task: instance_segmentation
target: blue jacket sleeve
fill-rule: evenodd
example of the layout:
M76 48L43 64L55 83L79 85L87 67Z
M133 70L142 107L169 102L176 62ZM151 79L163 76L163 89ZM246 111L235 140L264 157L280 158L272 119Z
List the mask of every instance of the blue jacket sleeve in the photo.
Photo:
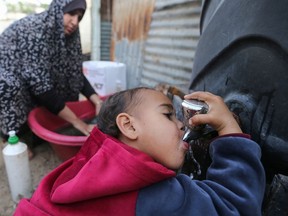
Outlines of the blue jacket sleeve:
M223 216L228 215L250 215L252 216L261 215L261 209L265 188L265 173L260 160L261 156L261 152L258 144L246 138L238 137L222 137L214 140L210 146L210 154L212 159L212 163L207 172L207 180L199 181L195 180L191 180L188 176L181 174L174 178L163 181L143 189L139 193L136 206L136 215L204 215L206 216L219 215Z

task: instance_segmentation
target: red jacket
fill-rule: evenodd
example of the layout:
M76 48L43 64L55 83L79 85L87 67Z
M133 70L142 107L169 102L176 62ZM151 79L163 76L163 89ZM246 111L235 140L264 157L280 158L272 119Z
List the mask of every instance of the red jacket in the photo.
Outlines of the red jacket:
M158 163L154 162L152 158L141 152L124 144L119 141L104 134L95 128L77 155L73 158L61 165L44 178L33 195L31 199L22 199L16 210L15 215L33 215L37 216L48 215L86 215L117 215L122 216L135 215L136 202L139 189L168 178L175 176L175 172L168 169Z

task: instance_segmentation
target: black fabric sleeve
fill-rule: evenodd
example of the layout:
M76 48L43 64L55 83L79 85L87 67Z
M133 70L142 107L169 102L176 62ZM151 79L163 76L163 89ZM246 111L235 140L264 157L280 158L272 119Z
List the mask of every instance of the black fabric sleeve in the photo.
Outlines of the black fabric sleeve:
M48 110L54 114L58 115L58 114L65 106L65 100L57 95L55 91L53 90L51 90L39 95L35 95L35 97L38 103L43 106L47 108Z
M88 100L92 94L97 94L96 92L91 85L85 76L84 77L84 84L82 90L81 88L81 92Z

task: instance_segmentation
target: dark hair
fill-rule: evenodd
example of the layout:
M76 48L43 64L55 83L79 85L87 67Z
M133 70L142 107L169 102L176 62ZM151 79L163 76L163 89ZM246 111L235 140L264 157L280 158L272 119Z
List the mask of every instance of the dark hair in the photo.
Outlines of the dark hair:
M98 115L97 116L97 126L103 133L107 134L116 138L119 138L120 132L120 131L116 123L116 119L117 115L123 112L128 112L135 108L137 105L141 103L142 99L142 94L143 90L155 90L150 88L144 87L137 87L139 88L135 88L118 92L106 99L102 106Z

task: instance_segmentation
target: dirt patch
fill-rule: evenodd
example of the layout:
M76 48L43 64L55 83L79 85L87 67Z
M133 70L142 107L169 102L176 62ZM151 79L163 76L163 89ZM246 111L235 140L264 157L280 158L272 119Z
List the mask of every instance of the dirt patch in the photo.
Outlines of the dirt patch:
M57 157L47 142L44 142L34 148L35 156L30 162L30 166L32 178L33 188L35 189L38 185L41 179L62 162L57 158ZM9 189L9 187L5 167L2 154L2 150L5 144L0 140L1 147L0 166L0 174L1 172L0 179L0 216L11 216L15 210L16 204L12 200Z

